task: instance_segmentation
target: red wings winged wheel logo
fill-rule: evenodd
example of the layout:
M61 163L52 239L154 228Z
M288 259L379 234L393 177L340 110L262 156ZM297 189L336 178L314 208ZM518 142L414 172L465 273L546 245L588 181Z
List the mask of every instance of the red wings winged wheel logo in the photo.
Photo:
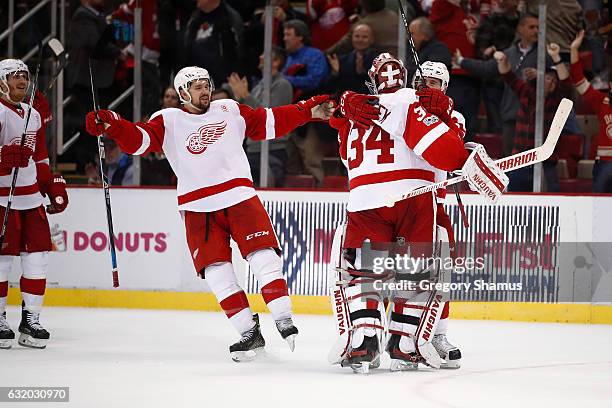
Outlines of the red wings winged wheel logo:
M186 147L189 152L193 154L201 154L211 145L217 141L224 133L227 126L227 122L221 122L205 125L199 128L197 132L190 134L186 141Z

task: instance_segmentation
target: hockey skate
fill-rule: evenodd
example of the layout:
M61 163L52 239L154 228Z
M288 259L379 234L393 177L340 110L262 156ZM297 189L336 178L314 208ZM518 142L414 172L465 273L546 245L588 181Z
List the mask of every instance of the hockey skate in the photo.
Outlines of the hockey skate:
M6 312L0 315L0 349L7 349L11 348L13 341L15 337L15 333L11 329L6 319Z
M242 362L251 361L255 359L259 353L263 352L265 345L265 341L261 333L258 314L254 314L253 318L255 325L253 328L243 333L241 339L236 343L230 346L230 355L233 361L238 362Z
M293 324L292 318L288 318L275 321L276 326L283 339L287 342L291 351L293 352L295 347L295 339L298 333L298 329Z
M461 353L459 349L448 341L445 334L438 334L433 337L432 343L434 347L442 359L443 361L440 368L452 369L460 368L461 364Z
M50 338L50 333L39 323L39 313L33 313L23 308L22 311L22 318L19 327L20 336L18 342L21 346L42 349L46 347L48 339Z
M392 333L388 341L386 349L391 358L390 371L394 372L399 371L412 371L418 369L418 362L422 359L416 351L412 337L399 336L401 335ZM402 338L406 339L402 342Z
M351 349L346 359L341 362L342 367L350 366L355 374L368 374L371 367L372 368L378 368L380 365L380 359L379 342L377 336L364 336L363 341L359 347Z

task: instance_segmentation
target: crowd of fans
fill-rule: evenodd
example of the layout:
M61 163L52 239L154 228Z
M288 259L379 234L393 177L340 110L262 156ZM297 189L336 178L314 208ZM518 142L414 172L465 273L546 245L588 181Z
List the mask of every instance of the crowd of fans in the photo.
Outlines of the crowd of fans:
M404 0L409 27L420 61L440 61L448 66L452 78L447 92L466 119L467 139L479 141L479 134L499 134L500 156L530 148L534 144L538 29L541 22L537 16L539 0ZM140 2L143 10L143 94L142 113L145 118L162 107L180 106L172 85L173 74L186 65L200 65L209 71L216 87L214 99L231 98L254 107L263 106L263 88L264 0L152 0ZM283 105L321 93L338 94L348 89L366 94L365 80L373 58L379 53L404 51L410 77L416 70L408 43L398 44L397 1L373 0L311 0L296 2L272 0L273 12L271 106ZM577 159L595 158L593 190L612 193L612 118L609 99L612 25L609 0L549 0L547 16L547 56L545 80L545 135L561 97L571 97L584 112L572 113L563 134L581 135L583 156ZM133 66L132 30L135 1L85 0L71 4L68 36L67 92L75 97L64 133L78 131L91 102L87 59L94 58L94 74L102 106L106 106L130 85ZM317 186L323 185L325 176L342 174L334 132L325 124L316 123L300 128L295 133L269 143L270 186L284 187L288 176L306 174L313 176ZM90 138L84 136L61 160L75 161L91 180L96 183L95 149ZM171 184L175 178L161 156L143 158L141 184ZM129 185L133 180L130 158L118 152L110 154L109 167L115 184ZM528 168L511 173L510 191L532 191L532 170ZM556 154L543 165L547 191L560 191ZM247 141L245 147L256 184L259 180L261 144ZM599 116L599 135L593 134L579 125L584 113ZM121 114L131 119L131 103L117 108Z

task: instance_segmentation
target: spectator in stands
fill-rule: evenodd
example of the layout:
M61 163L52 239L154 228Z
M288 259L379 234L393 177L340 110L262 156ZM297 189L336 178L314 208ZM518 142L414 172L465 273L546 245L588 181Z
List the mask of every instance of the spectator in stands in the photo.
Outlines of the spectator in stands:
M198 66L206 68L215 83L221 84L231 72L240 71L243 55L242 46L243 22L238 12L222 0L197 0L197 9L192 15L188 23L184 39L185 55L184 64Z
M265 8L262 0L261 7L257 8L249 20L245 22L244 40L246 55L245 74L250 78L259 74L257 67L258 65L259 57L263 52L265 26L264 25L265 16L264 14ZM283 26L286 21L298 19L306 22L306 15L292 7L288 0L271 0L270 3L273 8L273 18L272 45L284 46L283 39Z
M519 98L520 102L516 118L516 130L514 140L513 153L517 153L533 148L534 144L536 116L536 79L526 81L520 78L514 73L507 57L502 51L496 51L494 56L503 79ZM556 111L563 97L571 97L571 83L569 79L569 71L561 59L560 48L557 44L552 43L547 46L547 51L553 62L553 69L548 69L545 74L544 94L545 98L544 113L544 126L543 135L547 134ZM509 173L510 183L508 187L508 191L533 191L533 165ZM559 185L556 168L557 157L554 155L543 163L543 169L549 192L559 192Z
M105 141L105 173L108 178L110 186L130 186L135 185L134 178L133 160L131 156L122 152L114 140L106 138ZM88 184L101 184L98 160L96 164L90 163L86 169L86 173L89 177Z
M117 90L114 86L114 78L117 62L126 58L127 54L121 49L115 45L112 26L108 24L104 12L106 0L81 0L81 5L75 10L69 26L67 39L68 63L66 68L68 88L76 100L69 106L70 110L66 116L66 133L70 135L82 129L85 122L85 115L92 105L89 69L89 59L92 58L92 69L100 105L103 109L111 102ZM63 160L72 160L78 164L79 171L83 170L86 163L93 162L97 151L96 140L89 137L83 137L63 156Z
M281 74L290 82L294 89L294 98L314 92L329 73L328 65L325 57L321 50L310 46L310 34L307 24L300 20L290 20L285 23L284 28L284 38L285 48L287 52L287 60Z
M577 0L546 0L547 7L546 18L546 43L555 43L559 45L561 50L562 59L567 62L569 58L570 45L577 33L582 27L584 23L582 8ZM537 14L539 9L539 2L531 1L527 3L527 11L532 13Z
M293 98L293 90L289 81L280 74L280 69L285 65L285 51L279 47L273 47L272 53L270 91L270 106L264 104L264 87L263 80L259 81L250 91L246 77L241 78L237 73L232 73L227 80L237 101L253 108L264 107L272 107L290 104ZM286 148L288 138L283 137L268 141L269 157L269 174L272 178L268 186L279 187L283 185L286 172L287 155ZM260 178L261 142L256 142L247 138L246 143L246 151L254 181L259 186ZM263 76L264 57L262 53L260 57L259 69Z
M187 23L195 8L195 2L192 0L157 0L158 4L158 28L160 40L160 56L159 60L161 80L161 86L167 86L172 84L173 75L182 67L181 48L179 45L182 41L186 29Z
M217 88L212 92L211 97L211 101L214 101L222 99L234 99L232 94L231 89L226 83L224 83L218 88Z
M349 17L353 16L358 4L358 0L307 0L306 5L307 16L312 37L312 46L320 49L325 50L333 45L338 41L349 31L350 27Z
M363 23L359 23L352 29L352 40L353 50L347 54L338 55L334 54L327 56L331 69L331 73L326 85L331 93L340 93L346 90L350 90L364 94L368 94L368 89L364 83L368 78L367 72L372 63L374 58L378 55L376 51L372 49L374 38L371 27Z
M394 11L387 9L385 0L360 0L362 13L355 24L360 23L368 24L372 29L376 40L374 47L380 52L388 52L397 56L398 45L397 41L398 37L398 30L397 26L398 20L398 14ZM344 54L351 51L352 37L352 30L346 34L335 44L326 50L328 54ZM405 9L408 21L411 21L415 15L414 9L407 3Z
M490 59L495 51L500 50L504 50L511 46L514 41L517 25L519 20L518 5L518 0L501 0L498 6L493 11L493 12L481 20L476 32L476 46L477 58L484 60ZM504 82L499 78L487 78L482 81L482 95L487 117L487 132L502 134L502 121L500 113L500 103L503 96Z
M158 23L157 2L153 1L146 2L141 2L142 12L142 94L141 109L144 114L149 115L153 113L159 105L159 95L161 91L159 66L160 44L157 21ZM133 27L134 21L134 11L137 5L137 0L129 0L129 2L123 3L116 9L112 16L115 19L126 21ZM125 49L133 59L134 48L132 43Z
M477 21L472 15L466 13L460 0L434 0L430 12L429 19L434 27L436 37L452 51L459 50L464 57L473 59L476 55L475 36ZM466 128L468 137L474 135L477 130L480 101L480 78L471 76L460 67L454 66L450 69L451 78L447 94L454 102L454 109L462 113L466 120Z
M436 38L434 28L430 21L425 17L418 17L409 24L409 30L412 36L414 44L418 54L420 61L427 61L440 62L446 65L450 71L451 63L451 53L446 45ZM416 68L411 52L408 46L407 53L406 62L409 79L414 75Z
M584 38L584 31L580 31L571 45L571 77L574 85L577 91L581 96L583 100L592 110L596 112L599 120L599 135L597 139L597 145L596 162L593 171L593 191L599 193L612 193L612 81L608 81L608 95L602 92L596 91L584 76L583 69L579 56L579 50Z
M532 14L523 14L520 19L517 26L517 34L518 40L510 47L502 51L507 57L514 73L522 77L526 68L536 68L537 61L538 17ZM516 115L519 109L519 99L509 86L505 83L501 107L503 139L503 147L504 155L511 154L516 124ZM471 74L481 78L494 78L499 76L497 62L493 59L483 61L463 57L460 52L456 50L453 60L454 64L459 66ZM550 66L550 58L546 62Z
M180 108L181 104L179 98L179 96L174 87L168 86L165 90L163 96L162 105L162 109L171 107Z

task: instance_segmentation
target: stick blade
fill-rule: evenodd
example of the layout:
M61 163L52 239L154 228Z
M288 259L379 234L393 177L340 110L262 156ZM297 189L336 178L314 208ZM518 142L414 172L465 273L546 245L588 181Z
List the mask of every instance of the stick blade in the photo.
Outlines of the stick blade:
M553 154L556 145L574 104L570 99L563 98L560 103L555 114L546 139L542 145L546 147L540 156L542 162L547 159Z
M63 44L56 38L51 38L47 43L49 47L52 51L56 57L60 57L65 51Z

